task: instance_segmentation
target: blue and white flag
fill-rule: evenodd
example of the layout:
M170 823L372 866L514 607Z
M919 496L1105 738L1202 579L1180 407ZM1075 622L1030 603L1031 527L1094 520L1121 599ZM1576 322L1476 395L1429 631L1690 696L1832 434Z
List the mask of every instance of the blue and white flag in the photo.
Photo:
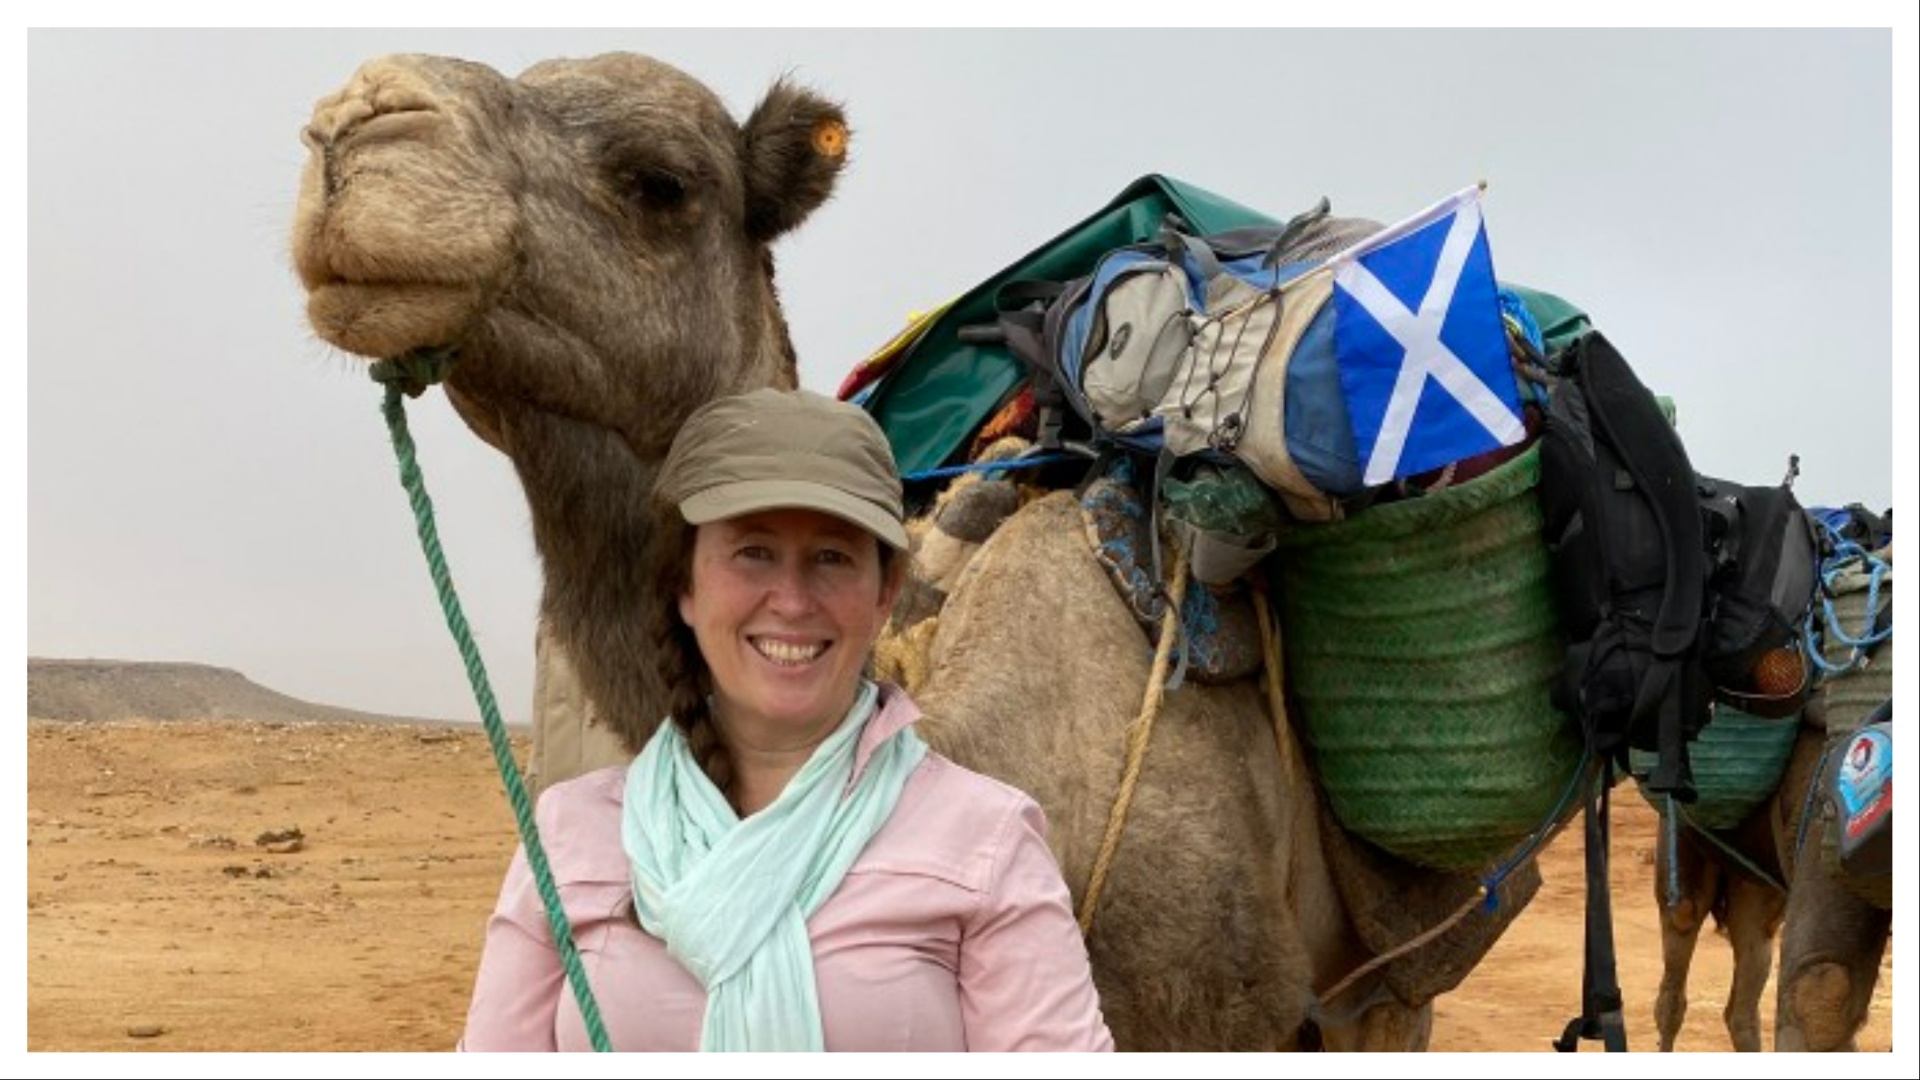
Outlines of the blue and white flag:
M1525 433L1479 201L1480 186L1467 189L1330 257L1327 264L1334 272L1335 350L1356 447L1368 486L1431 470L1522 439Z

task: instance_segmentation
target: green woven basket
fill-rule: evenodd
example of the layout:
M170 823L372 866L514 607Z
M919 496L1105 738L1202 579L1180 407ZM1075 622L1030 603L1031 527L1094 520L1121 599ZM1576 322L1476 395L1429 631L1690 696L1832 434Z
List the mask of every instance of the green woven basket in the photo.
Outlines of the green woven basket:
M1565 798L1580 761L1580 731L1550 705L1550 688L1564 657L1537 500L1538 446L1477 479L1427 496L1373 507L1342 522L1289 529L1280 536L1281 614L1288 681L1299 721L1333 810L1346 829L1409 862L1449 871L1485 868L1555 816L1567 816L1578 801Z
M1730 829L1746 819L1777 787L1794 744L1800 723L1800 714L1774 719L1758 717L1717 703L1714 716L1688 748L1688 758L1698 799L1685 807L1686 817L1698 826L1712 830ZM1665 800L1648 794L1643 781L1659 758L1656 753L1632 750L1628 762L1643 797L1658 810Z

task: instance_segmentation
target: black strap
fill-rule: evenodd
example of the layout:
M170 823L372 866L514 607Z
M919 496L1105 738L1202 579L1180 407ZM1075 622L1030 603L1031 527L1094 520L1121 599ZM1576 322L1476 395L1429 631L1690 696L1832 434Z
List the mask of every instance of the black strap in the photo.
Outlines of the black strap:
M1581 1039L1599 1040L1607 1052L1626 1052L1627 1046L1621 993L1618 983L1610 904L1608 844L1610 837L1608 818L1610 792L1614 779L1611 760L1601 759L1596 770L1597 793L1589 794L1583 805L1587 898L1585 924L1581 1014L1571 1019L1553 1046L1559 1052L1575 1052Z
M1024 308L1035 305L1043 307L1058 298L1065 290L1065 282L1043 279L1014 279L1005 283L996 291L994 299L996 309L1002 312Z
M1629 731L1647 731L1645 715L1652 713L1655 725L1658 759L1644 785L1653 793L1670 794L1683 803L1695 801L1696 792L1691 780L1689 752L1681 714L1682 703L1689 696L1681 681L1684 677L1679 659L1655 658L1640 686L1629 723Z
M1046 304L1063 292L1061 283L1027 279L1009 282L995 298L1002 306L995 324L987 324L1000 344L1027 368L1037 415L1036 444L1043 452L1062 450L1067 403L1057 372L1046 350L1044 334ZM974 327L962 327L959 335L963 341Z

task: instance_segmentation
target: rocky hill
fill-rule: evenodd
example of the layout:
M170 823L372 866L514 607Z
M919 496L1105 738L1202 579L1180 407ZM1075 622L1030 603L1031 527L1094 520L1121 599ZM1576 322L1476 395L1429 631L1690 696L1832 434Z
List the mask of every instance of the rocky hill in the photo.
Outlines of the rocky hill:
M28 657L28 718L60 721L237 719L286 722L293 721L440 723L448 721L370 713L307 702L264 688L235 670L193 663Z

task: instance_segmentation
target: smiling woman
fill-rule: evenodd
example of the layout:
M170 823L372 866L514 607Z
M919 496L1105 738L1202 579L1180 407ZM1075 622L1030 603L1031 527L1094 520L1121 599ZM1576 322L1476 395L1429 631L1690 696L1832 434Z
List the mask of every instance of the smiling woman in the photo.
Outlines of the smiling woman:
M673 442L654 489L659 586L679 602L661 606L653 653L674 721L647 730L636 717L610 717L637 758L548 788L536 815L561 899L616 1050L1111 1050L1066 884L1046 843L1046 818L1031 797L933 754L912 727L920 713L903 692L865 675L905 571L900 479L884 434L861 408L805 391L762 390L716 400L693 413ZM469 1049L573 1049L587 1046L587 1022L562 991L563 969L524 850L514 859L489 928L462 1047Z
M899 592L905 569L901 497L890 449L861 410L808 395L764 391L732 399L698 413L698 425L677 438L662 470L656 497L686 522L677 531L669 518L658 531L662 589L679 597L676 624L658 628L669 711L686 730L704 769L746 815L770 802L851 707L871 650Z

